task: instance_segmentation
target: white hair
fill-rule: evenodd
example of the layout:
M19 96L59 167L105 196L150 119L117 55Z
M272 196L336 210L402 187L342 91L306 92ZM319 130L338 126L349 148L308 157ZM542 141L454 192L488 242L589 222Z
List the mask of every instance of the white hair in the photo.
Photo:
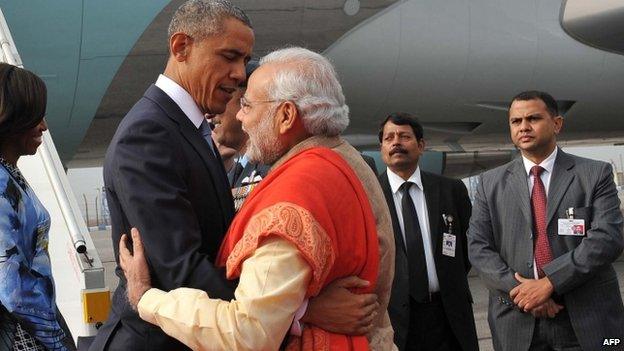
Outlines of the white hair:
M227 18L235 18L251 28L251 21L240 8L232 4L227 0L189 0L182 4L175 12L168 28L168 38L178 32L184 33L197 40L202 40L209 36L221 33L223 26L223 20Z
M349 109L345 102L345 98L334 67L326 57L302 47L291 47L272 52L260 59L260 65L270 64L283 64L278 71L273 79L267 86L267 94L269 99L281 101L292 101L297 107L301 115L304 126L307 132L313 135L336 136L343 132L349 124Z

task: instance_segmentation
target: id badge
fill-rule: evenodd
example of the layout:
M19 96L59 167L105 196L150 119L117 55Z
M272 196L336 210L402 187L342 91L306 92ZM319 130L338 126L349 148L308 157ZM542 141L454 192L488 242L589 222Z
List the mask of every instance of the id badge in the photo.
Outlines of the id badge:
M585 236L585 221L582 219L558 219L558 235L577 236Z
M456 236L452 234L447 233L443 233L443 239L442 254L446 256L453 257L455 257L456 243Z

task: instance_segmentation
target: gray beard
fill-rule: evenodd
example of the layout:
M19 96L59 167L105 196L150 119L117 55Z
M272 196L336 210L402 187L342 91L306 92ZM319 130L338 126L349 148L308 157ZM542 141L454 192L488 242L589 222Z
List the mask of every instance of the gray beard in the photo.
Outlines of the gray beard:
M247 142L247 148L246 155L250 162L259 163L267 165L271 165L284 155L285 151L284 145L279 141L278 136L273 134L272 127L273 120L267 116L267 117L263 119L255 129L247 131L249 138Z

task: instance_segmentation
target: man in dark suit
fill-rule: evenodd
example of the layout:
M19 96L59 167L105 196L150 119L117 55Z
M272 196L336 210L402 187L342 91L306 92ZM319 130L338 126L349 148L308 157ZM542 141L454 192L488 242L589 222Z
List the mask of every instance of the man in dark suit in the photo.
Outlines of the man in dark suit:
M204 290L213 298L232 300L235 286L225 279L224 272L215 269L213 262L234 214L233 202L226 174L205 116L222 113L246 78L245 65L250 59L254 38L249 19L240 9L223 0L189 0L174 13L169 28L169 58L164 72L128 113L120 124L107 152L104 167L104 177L112 223L112 238L118 263L118 243L122 233L129 233L132 226L145 232L143 239L153 285L167 291L183 286ZM126 300L126 281L121 268L116 268L120 283L114 294L109 320L100 328L90 350L188 350L183 344L165 334L158 328L141 320ZM322 329L350 334L363 334L372 328L373 312L377 303L375 294L354 295L347 290L367 283L351 276L325 290L316 298L311 300L306 315L328 315L327 311L337 311L334 317L323 320L313 319Z
M112 242L119 243L121 233L128 233L132 227L138 227L145 233L143 239L152 277L153 284L166 291L182 286L189 286L207 291L211 296L227 300L233 298L233 289L213 264L218 248L234 214L232 200L225 172L218 153L214 147L204 114L221 113L245 77L245 65L251 55L254 38L249 19L241 10L225 1L188 1L175 12L169 28L169 57L165 71L128 113L120 124L107 152L104 167L104 178L112 221ZM109 319L101 328L90 350L186 350L185 346L162 332L159 328L142 321L126 300L126 281L119 266L115 271L121 281L114 295ZM115 256L118 261L118 251L115 243Z
M559 114L556 101L547 93L529 90L514 97L509 110L509 122L512 141L521 152L522 157L483 174L478 187L468 235L470 260L489 289L489 321L495 350L622 350L622 346L605 346L605 340L624 339L624 309L616 275L612 263L621 255L624 245L622 230L623 221L611 166L606 163L572 156L557 148L556 137L562 129L563 119Z
M381 125L379 135L382 157L388 168L379 178L389 207L393 223L396 247L394 282L389 307L389 313L395 333L395 343L400 350L477 350L478 346L472 307L472 300L466 276L470 268L467 253L466 233L471 210L471 205L463 182L421 171L417 163L425 148L422 127L413 116L403 113L393 113L385 119Z

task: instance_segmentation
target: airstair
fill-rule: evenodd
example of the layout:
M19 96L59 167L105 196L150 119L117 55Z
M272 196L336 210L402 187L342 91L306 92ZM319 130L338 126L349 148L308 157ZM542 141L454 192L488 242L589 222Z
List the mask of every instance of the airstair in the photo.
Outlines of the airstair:
M43 142L34 156L21 157L18 163L19 168L42 203L49 212L52 220L50 231L49 250L56 291L56 301L76 341L94 336L100 323L106 320L110 304L110 291L105 285L105 272L94 246L71 189L65 172L49 132L43 134ZM22 63L1 9L0 10L0 61L22 67Z

